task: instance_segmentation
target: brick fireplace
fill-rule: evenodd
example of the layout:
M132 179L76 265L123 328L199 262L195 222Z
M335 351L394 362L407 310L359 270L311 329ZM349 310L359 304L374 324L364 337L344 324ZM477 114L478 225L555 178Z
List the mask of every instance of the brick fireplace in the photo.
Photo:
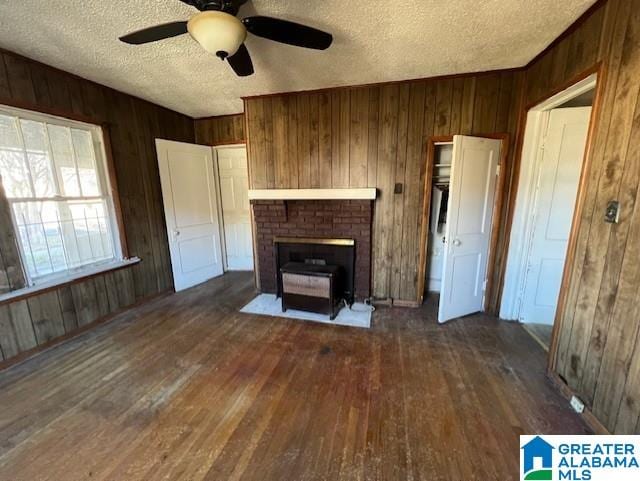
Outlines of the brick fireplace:
M257 256L256 267L259 273L262 292L275 293L277 288L276 265L276 258L273 240L278 237L300 238L353 239L355 243L356 256L355 277L355 298L361 300L370 296L371 272L371 231L373 202L369 200L251 200L256 228Z

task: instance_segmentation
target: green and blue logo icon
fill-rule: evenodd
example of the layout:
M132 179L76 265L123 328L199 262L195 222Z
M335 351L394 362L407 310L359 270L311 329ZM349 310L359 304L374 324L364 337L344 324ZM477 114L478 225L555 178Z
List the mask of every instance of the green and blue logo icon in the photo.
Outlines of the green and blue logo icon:
M541 436L537 436L521 447L523 452L522 457L522 479L527 481L532 480L538 480L553 481L553 455L554 447L546 441Z
M640 435L521 435L520 440L520 481L540 480L552 481L640 481Z

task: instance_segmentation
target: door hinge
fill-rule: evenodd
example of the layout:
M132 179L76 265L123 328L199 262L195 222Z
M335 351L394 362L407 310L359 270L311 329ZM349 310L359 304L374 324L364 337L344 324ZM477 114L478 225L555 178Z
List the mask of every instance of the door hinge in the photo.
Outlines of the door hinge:
M498 164L497 167L496 172L496 176L499 176L500 174L501 168L501 164Z
M483 292L485 292L487 287L488 280L485 279L483 283L483 287L482 288Z

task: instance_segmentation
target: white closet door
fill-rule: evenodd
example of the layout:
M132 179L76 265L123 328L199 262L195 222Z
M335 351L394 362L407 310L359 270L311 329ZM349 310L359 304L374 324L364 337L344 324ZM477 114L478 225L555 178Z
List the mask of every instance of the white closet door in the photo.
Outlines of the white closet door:
M195 285L222 274L223 270L212 149L208 147L157 139L156 142L169 245L175 289L179 291Z
M538 182L534 210L533 231L520 313L521 322L553 324L562 277L569 235L575 206L580 174L582 166L592 107L571 108L555 109L550 112L542 159L538 176Z
M228 147L216 147L219 173L227 262L227 270L253 270L253 255L250 210L248 191L248 172L246 146L230 146Z
M454 141L449 200L447 215L443 276L438 319L441 323L454 318L474 313L483 310L492 219L500 153L501 140L461 136L454 136Z

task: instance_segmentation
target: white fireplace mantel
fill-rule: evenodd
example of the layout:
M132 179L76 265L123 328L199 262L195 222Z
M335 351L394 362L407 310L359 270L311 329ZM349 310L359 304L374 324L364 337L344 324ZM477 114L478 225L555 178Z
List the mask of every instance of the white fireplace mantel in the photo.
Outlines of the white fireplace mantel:
M249 190L249 199L252 200L375 200L377 195L376 188L334 188L330 189L255 189Z

